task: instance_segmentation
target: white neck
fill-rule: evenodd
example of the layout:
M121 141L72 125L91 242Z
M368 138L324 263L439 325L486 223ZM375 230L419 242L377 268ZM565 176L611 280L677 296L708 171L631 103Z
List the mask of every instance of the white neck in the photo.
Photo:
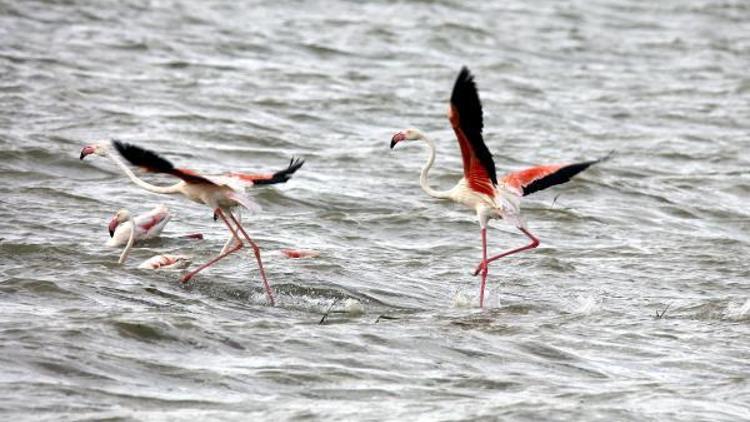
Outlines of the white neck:
M428 185L427 176L429 171L434 163L436 154L435 146L432 140L424 136L421 138L428 146L429 151L428 155L428 159L424 167L422 168L420 176L420 184L424 192L433 197L443 199L450 199L450 191L437 191L433 189Z
M111 152L107 151L106 155L128 176L133 183L151 192L162 194L171 194L180 193L181 182L170 186L159 186L148 183L139 178L123 163L121 159Z
M126 260L131 249L134 243L135 237L135 223L130 216L127 221L131 223L130 226L130 235L127 243L118 260L118 264L123 264Z

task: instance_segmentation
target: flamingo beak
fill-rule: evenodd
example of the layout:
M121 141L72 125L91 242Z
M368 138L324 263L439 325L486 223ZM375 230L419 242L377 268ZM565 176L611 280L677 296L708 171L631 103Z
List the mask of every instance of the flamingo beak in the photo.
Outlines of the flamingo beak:
M113 217L110 221L108 226L110 237L113 237L114 235L115 230L119 224L119 223L116 218L117 217Z
M406 135L402 132L397 132L399 133L394 134L391 141L390 145L390 149L393 149L397 143L402 141L406 139Z
M92 146L88 145L83 147L80 154L80 160L83 160L86 156L94 153L95 152L95 148Z

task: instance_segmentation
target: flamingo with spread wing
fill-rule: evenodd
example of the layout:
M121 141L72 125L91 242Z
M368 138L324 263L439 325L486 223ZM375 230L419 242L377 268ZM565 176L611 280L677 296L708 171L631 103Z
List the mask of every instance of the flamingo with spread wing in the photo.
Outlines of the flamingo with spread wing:
M180 194L194 202L206 205L212 209L214 217L220 217L229 230L235 244L230 249L227 242L220 255L182 277L182 282L187 282L196 274L232 253L244 247L244 243L240 235L245 239L253 250L268 299L272 306L275 302L272 289L267 280L262 262L258 245L252 240L236 217L232 214L232 209L241 207L253 212L261 208L245 194L245 189L254 184L284 183L305 162L300 159L291 161L287 169L267 175L256 175L236 172L220 176L205 176L191 170L176 168L172 163L153 152L133 145L114 140L112 144L119 154L132 164L151 172L170 174L182 180L178 183L168 186L159 186L151 184L137 177L118 157L111 153L107 144L97 144L85 146L81 152L81 160L91 154L109 157L135 184L151 192L162 194Z
M425 142L429 149L429 156L426 164L421 171L420 184L423 190L432 197L451 200L474 209L477 214L481 230L482 258L473 275L482 274L479 303L482 308L488 270L488 264L500 258L523 251L535 248L540 244L539 239L531 233L521 215L520 204L522 197L551 186L567 182L574 176L602 159L569 164L545 165L509 173L498 180L493 158L482 137L483 123L482 108L472 73L465 67L460 71L452 92L448 116L458 141L463 160L464 176L452 189L445 191L437 191L428 186L427 175L435 161L435 143L419 130L411 128L397 133L392 137L390 145L392 150L399 142L420 140ZM503 219L513 224L525 235L529 238L530 242L526 245L488 257L486 233L487 224L490 219Z

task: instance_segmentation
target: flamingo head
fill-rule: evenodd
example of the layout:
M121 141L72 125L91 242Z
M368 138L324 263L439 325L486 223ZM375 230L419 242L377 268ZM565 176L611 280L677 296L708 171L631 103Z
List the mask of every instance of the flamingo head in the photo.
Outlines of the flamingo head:
M98 156L103 156L107 154L107 147L103 144L90 144L92 145L87 145L82 148L80 155L80 160L83 160L87 156L93 154L100 155Z
M109 223L108 227L110 235L110 237L113 237L116 229L120 224L129 220L130 220L130 215L128 210L124 209L120 209L112 218Z
M404 141L410 141L424 139L424 134L420 130L411 128L395 133L391 139L390 148L393 149L397 143Z

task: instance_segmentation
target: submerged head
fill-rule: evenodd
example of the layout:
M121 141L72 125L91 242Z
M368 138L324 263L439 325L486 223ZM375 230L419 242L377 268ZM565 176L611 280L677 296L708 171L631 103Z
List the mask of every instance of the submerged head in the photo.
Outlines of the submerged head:
M120 224L130 220L131 217L129 211L125 209L120 209L112 218L109 223L108 227L109 229L110 237L113 237L116 229Z
M101 156L105 156L108 150L106 144L100 143L95 143L97 144L92 144L84 146L81 151L80 156L80 160L83 160L87 155L95 154Z
M404 141L410 141L424 139L424 134L420 130L413 128L409 128L404 130L393 135L392 140L391 138L390 148L393 149L397 143Z

